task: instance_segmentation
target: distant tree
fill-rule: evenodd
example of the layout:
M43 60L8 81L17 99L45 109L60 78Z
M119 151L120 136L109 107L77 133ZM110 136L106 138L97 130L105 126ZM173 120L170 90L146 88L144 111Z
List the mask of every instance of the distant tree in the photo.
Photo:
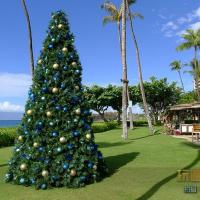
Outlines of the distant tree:
M32 77L33 77L34 73L34 61L33 50L32 37L32 33L30 19L27 7L25 1L26 0L21 0L22 6L23 7L25 16L27 21L27 25L29 36L29 44L30 60L30 69Z
M176 61L173 61L170 65L172 71L177 71L180 79L183 91L185 92L183 81L181 74L182 65L181 61L174 60Z
M104 95L105 89L105 88L95 85L94 85L90 87L85 86L84 89L84 96L87 101L89 104L91 109L97 112L105 122L109 121L105 118L105 112L108 108L109 106L107 97Z
M149 81L144 82L144 89L145 87L147 101L149 108L150 113L153 119L154 124L156 124L158 120L158 117L162 117L163 113L167 110L170 105L173 105L177 103L180 98L181 92L181 88L180 88L176 86L176 82L174 82L170 84L167 82L167 78L164 78L159 80L154 77L151 77Z
M178 104L193 103L196 101L197 101L197 96L196 92L192 91L188 92L187 92L180 95L180 100L179 98Z

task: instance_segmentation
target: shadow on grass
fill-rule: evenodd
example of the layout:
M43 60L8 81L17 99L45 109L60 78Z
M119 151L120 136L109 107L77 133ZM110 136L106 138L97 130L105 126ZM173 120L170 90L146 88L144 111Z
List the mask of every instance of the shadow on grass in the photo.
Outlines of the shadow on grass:
M97 143L100 148L117 147L115 146L122 146L132 143L130 142L118 142L114 143L104 142L99 142Z
M0 167L3 167L9 165L7 164L0 164Z
M177 174L177 173L178 172L174 173L167 177L157 183L152 187L144 194L135 200L146 200L153 196L160 188L171 180L175 178L176 178ZM196 158L188 165L183 168L184 169L189 169L199 162L200 160L200 150L198 150L198 154Z
M200 149L200 146L198 145L193 144L192 142L187 142L185 141L180 144L183 145L194 148L195 149Z
M108 177L114 174L114 173L118 171L118 169L130 162L134 160L139 154L139 152L134 152L130 153L127 153L119 155L107 157L106 156L105 161L109 169Z

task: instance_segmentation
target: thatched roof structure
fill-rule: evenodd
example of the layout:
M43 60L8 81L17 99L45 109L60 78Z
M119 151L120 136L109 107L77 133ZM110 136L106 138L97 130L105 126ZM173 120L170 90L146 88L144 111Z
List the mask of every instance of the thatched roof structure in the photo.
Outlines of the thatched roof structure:
M200 109L200 103L194 102L196 103L185 104L181 104L175 105L170 107L170 111L177 111L193 109L195 110L196 109Z

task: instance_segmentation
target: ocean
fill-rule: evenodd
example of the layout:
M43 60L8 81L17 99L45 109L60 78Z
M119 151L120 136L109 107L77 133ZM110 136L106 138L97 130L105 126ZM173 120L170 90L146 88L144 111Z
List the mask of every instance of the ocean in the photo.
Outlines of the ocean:
M21 120L0 120L0 127L14 127L20 124Z

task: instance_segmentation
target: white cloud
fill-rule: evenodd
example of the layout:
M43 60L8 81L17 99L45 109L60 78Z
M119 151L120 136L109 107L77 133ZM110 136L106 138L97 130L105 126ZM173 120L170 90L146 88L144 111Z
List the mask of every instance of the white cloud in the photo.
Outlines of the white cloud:
M31 84L31 76L26 74L20 74L4 73L0 73L0 97L18 97L27 96L28 91L29 87Z
M200 18L200 6L195 12L195 16L199 18Z
M0 102L0 112L23 112L24 111L24 107L20 105L12 104L10 102L6 101L4 102Z
M178 27L174 22L170 21L168 23L164 24L161 30L161 31L165 31L168 30L166 31L171 30L177 30L178 28Z
M200 22L197 22L190 25L190 27L191 29L196 30L200 28Z

